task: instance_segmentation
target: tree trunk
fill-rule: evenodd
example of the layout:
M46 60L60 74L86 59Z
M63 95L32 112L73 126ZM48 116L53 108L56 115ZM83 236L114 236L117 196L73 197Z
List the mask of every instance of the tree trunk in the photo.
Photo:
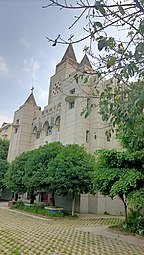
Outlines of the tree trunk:
M127 212L128 207L127 209L127 203L125 202L123 202L124 204L125 217L125 221L127 221L128 215L128 210Z
M73 195L72 208L72 216L74 216L74 211L75 213L74 209L75 211L75 192L73 190Z
M54 192L52 192L50 200L51 206L55 206L55 201Z
M15 193L14 196L14 201L17 201L18 199L18 193Z
M35 196L33 193L31 194L30 195L30 204L34 204Z
M40 202L43 202L43 194L45 193L41 192L40 195Z
M125 219L125 221L127 221L128 215L128 211L127 200L127 196L125 194L120 196L119 194L119 196L122 201L124 205Z

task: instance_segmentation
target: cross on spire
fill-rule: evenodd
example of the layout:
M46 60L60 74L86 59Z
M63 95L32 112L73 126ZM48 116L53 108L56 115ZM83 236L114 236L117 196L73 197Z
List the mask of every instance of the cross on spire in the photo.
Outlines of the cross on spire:
M67 39L71 42L69 43L72 43L72 38L75 36L71 34L69 38Z
M88 53L89 47L87 46L85 46L83 50L85 53L86 55Z
M31 91L32 95L33 94L34 86L32 86Z

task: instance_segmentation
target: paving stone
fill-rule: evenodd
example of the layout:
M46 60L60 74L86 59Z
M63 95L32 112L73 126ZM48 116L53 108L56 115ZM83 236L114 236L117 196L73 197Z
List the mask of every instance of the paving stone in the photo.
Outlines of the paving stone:
M61 218L50 220L44 218L31 216L25 213L20 213L10 210L4 208L0 208L0 254L5 255L76 255L115 255L113 254L122 255L144 255L144 240L134 237L127 237L109 232L106 226L120 223L121 219L119 218L87 218L73 219Z

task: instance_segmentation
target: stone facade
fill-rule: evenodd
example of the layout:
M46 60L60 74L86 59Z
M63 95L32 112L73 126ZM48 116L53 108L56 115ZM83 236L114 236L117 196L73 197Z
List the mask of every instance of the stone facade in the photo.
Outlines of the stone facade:
M96 76L93 74L93 70L86 53L80 64L77 62L73 48L70 43L61 61L56 67L55 74L51 77L50 84L48 105L42 110L37 105L32 92L24 104L16 111L14 115L12 136L8 155L8 159L10 162L15 159L15 157L24 151L29 151L47 143L55 141L59 141L64 144L71 144L75 143L84 146L88 152L92 153L96 150L105 148L109 149L118 147L117 141L113 137L110 143L106 141L105 133L106 129L105 128L107 124L103 122L97 108L93 108L89 117L85 119L81 114L82 111L88 103L93 103L98 104L98 99L96 98L90 99L91 89L94 88L93 84L96 84L97 80ZM86 195L82 195L78 207L82 213L83 212L103 213L107 211L106 198L101 198L98 196ZM121 214L122 211L120 201L113 206L114 209L112 213L117 214ZM103 89L105 85L104 81L98 84L99 88ZM86 72L91 74L89 76L84 74ZM115 211L115 205L118 209ZM84 73L83 77L79 76Z

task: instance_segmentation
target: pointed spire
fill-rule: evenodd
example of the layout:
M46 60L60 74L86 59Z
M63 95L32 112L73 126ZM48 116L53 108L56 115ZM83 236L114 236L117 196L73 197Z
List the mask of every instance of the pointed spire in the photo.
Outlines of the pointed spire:
M31 92L31 93L27 99L24 104L30 104L37 105L33 94L34 87L32 85Z
M92 67L88 58L87 54L86 53L80 63L80 66L85 65L91 68L92 68Z
M70 43L61 61L62 62L67 59L71 59L76 62L77 62L73 47L71 43Z

